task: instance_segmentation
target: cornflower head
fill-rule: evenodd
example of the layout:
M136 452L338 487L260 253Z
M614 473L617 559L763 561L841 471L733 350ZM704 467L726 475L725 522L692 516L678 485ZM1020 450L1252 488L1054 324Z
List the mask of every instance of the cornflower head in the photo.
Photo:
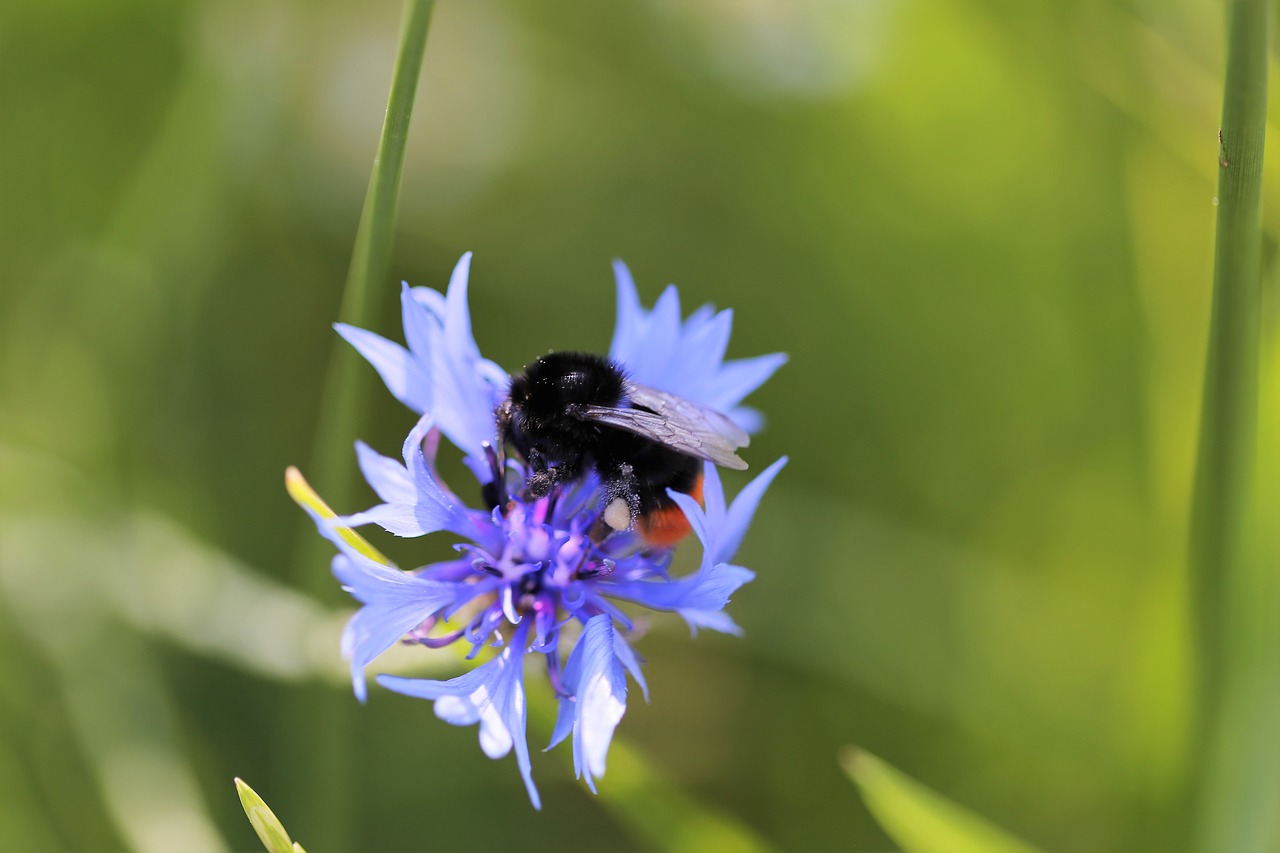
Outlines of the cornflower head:
M362 604L341 638L357 698L366 699L365 668L400 640L433 648L459 643L473 660L486 648L498 649L491 658L452 680L431 680L379 675L376 680L389 690L434 701L435 714L452 725L479 725L481 750L494 759L513 751L532 803L541 808L527 753L525 658L540 655L559 705L549 749L572 734L575 771L594 793L614 730L625 712L628 673L649 700L640 661L627 641L634 625L622 602L679 614L690 626L737 634L741 631L724 609L732 594L755 575L732 561L762 495L787 459L771 464L727 503L716 466L704 463L701 498L668 491L702 545L701 565L692 574L674 579L667 573L674 546L654 546L633 529L613 530L600 524L605 501L600 476L591 469L537 497L530 493L526 460L504 458L495 413L507 396L510 378L499 366L481 356L472 335L467 300L469 253L456 266L445 295L423 287L401 289L405 347L364 330L340 324L336 328L377 370L394 396L421 416L404 442L401 461L382 456L361 442L355 446L361 471L382 502L364 512L335 518L308 501L300 501L338 551L332 566L338 581ZM627 268L615 262L619 311L609 357L635 381L724 413L748 433L761 427L760 414L739 404L786 360L782 354L725 361L733 315L705 306L683 319L675 286L668 286L651 311L643 308ZM348 529L372 523L400 537L448 532L460 537L456 558L407 571L393 567ZM441 435L459 448L493 510L471 509L443 482L434 465Z

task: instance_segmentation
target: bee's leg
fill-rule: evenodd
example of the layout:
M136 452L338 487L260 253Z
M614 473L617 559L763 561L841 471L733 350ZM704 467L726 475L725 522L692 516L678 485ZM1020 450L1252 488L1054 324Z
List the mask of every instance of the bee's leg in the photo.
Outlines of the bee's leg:
M639 513L640 504L636 480L632 466L627 463L620 463L615 476L611 478L606 491L606 503L601 518L612 530L623 531L631 528Z
M555 467L548 469L547 473L551 480L552 486L549 493L549 497L544 506L544 519L548 521L554 517L556 505L561 493L560 484L570 483L578 478L581 467L580 460L559 462Z
M495 418L496 430L494 443L496 452L498 470L505 474L506 468L506 450L508 442L514 442L512 405L509 398L501 403L495 410Z
M548 468L546 457L537 448L530 448L526 455L529 473L526 484L530 494L534 498L545 497L550 492L555 480L553 471Z
M527 480L527 485L531 496L535 499L545 497L550 494L553 488L561 483L574 481L581 471L581 460L563 460L553 467L548 465L548 461L541 451L531 448L527 456L527 461L531 472Z
M581 475L582 467L582 461L579 457L578 459L568 459L560 461L554 468L550 469L553 479L556 484L575 481Z
M508 441L513 440L513 413L511 401L509 397L495 408L495 421L497 442L502 449Z

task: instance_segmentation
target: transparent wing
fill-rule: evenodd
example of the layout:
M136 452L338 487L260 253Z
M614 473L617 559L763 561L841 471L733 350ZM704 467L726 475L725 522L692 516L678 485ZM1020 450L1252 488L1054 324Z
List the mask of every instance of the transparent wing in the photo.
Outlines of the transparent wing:
M587 407L582 411L585 419L615 427L648 438L685 454L710 461L727 468L744 470L749 466L733 451L749 443L749 436L722 413L677 396L628 381L625 390L632 405L640 408Z
M734 448L749 446L750 436L722 412L701 405L679 396L633 382L626 381L625 392L632 405L648 409L667 419L681 422L694 431L718 436Z

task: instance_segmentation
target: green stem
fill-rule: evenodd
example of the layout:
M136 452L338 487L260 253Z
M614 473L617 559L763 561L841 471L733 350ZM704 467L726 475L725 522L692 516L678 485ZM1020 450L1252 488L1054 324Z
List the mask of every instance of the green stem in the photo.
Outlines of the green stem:
M434 0L407 0L387 110L357 233L339 316L341 322L368 328L386 298L395 291L387 282L403 164L412 108L422 64ZM352 447L367 400L370 373L354 349L336 340L328 371L308 477L333 506L344 507L352 497L355 469ZM328 590L333 585L327 571L316 571L317 563L308 558L296 566L302 586L312 591ZM308 556L328 553L327 545L304 549ZM324 544L310 532L304 541Z
M1191 563L1199 712L1192 770L1198 825L1197 842L1206 849L1250 850L1248 824L1265 816L1245 813L1254 798L1243 796L1247 779L1239 774L1249 745L1240 743L1241 732L1227 724L1242 710L1231 706L1248 691L1236 690L1242 670L1258 654L1250 632L1241 630L1236 617L1252 596L1249 587L1254 582L1245 565L1245 533L1256 441L1261 299L1261 196L1266 114L1269 8L1268 0L1231 0L1228 15L1228 46L1221 135L1213 304L1192 515Z
M385 118L360 221L339 315L341 321L366 328L379 314L383 300L396 291L387 282L404 157L414 99L421 70L434 0L406 0L399 44ZM301 824L330 850L353 849L350 819L360 787L348 782L359 775L350 746L354 702L350 695L336 695L329 687L302 690L282 705L276 731L284 790L288 790ZM356 470L352 445L358 431L372 375L354 350L335 337L308 474L336 507L350 509ZM327 569L333 551L307 521L293 567L296 584L319 597L337 595L337 587Z

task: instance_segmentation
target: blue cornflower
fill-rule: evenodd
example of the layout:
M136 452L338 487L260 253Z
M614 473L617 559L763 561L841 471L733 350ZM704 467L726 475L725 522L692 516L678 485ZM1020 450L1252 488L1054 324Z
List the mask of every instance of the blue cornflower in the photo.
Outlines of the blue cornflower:
M594 793L613 732L626 710L627 672L649 697L640 662L624 636L634 627L619 601L677 613L692 627L741 633L724 609L731 595L754 575L732 561L762 495L786 461L785 456L763 471L727 505L716 466L705 464L702 504L692 496L670 492L703 546L702 562L692 575L672 579L667 572L673 549L652 547L631 530L598 537L602 484L593 472L535 499L525 489L527 471L519 460L508 460L504 471L495 448L495 409L507 394L508 373L481 356L472 336L466 297L470 254L457 264L446 293L404 286L401 301L407 348L361 329L340 325L336 329L372 363L395 396L422 416L404 443L401 463L357 443L360 470L383 502L364 512L332 520L305 503L322 533L338 547L333 573L362 606L347 626L342 641L358 699L366 698L365 667L401 639L435 648L459 642L470 646L469 659L490 645L501 651L462 676L442 681L378 675L378 683L394 691L432 700L438 717L456 725L479 724L481 750L494 759L513 750L533 804L541 806L532 778L526 737L525 656L541 655L560 704L550 748L572 734L575 769ZM638 382L725 412L749 432L760 426L760 414L738 404L786 360L781 354L725 362L732 313L704 307L682 320L677 291L669 286L650 312L642 308L628 270L617 262L618 316L610 356ZM462 538L456 558L408 572L389 566L355 544L345 528L370 523L407 538L447 531ZM434 464L440 434L457 446L481 485L499 483L507 499L491 512L468 508L440 479Z

